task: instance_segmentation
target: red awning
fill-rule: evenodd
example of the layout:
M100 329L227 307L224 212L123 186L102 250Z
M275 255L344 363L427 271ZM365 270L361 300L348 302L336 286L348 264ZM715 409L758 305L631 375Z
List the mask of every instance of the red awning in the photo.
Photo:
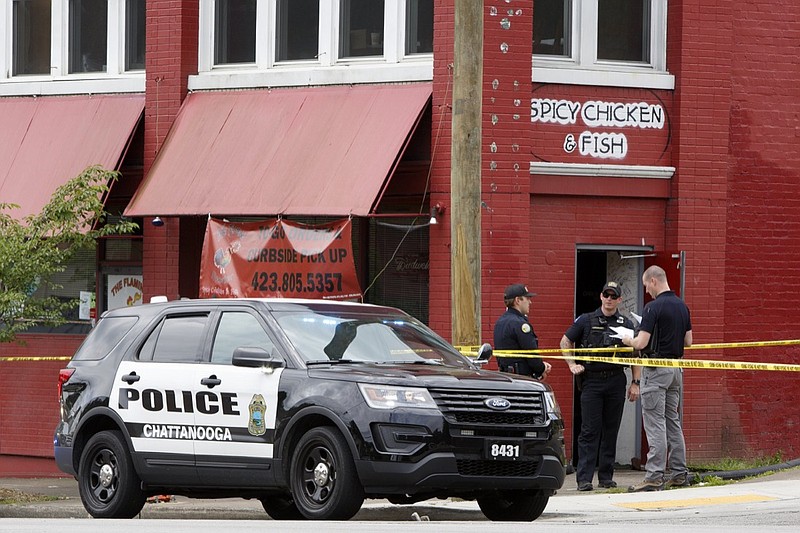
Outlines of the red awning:
M99 165L111 170L118 169L127 144L144 108L144 94L130 95L115 95L8 98L0 98L0 202L18 204L21 208L10 213L15 219L37 213L48 203L56 188L79 174L88 166Z
M128 216L183 215L366 215L372 212L422 114L431 94L431 84L383 85L192 93L188 96L153 166L124 213Z

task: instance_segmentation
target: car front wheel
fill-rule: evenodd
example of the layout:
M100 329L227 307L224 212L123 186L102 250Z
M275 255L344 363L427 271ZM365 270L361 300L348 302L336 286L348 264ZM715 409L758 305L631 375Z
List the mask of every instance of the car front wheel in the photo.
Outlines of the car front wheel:
M81 455L78 471L78 483L80 496L87 513L96 518L132 518L140 512L146 500L146 495L140 488L140 480L134 469L122 434L118 431L102 431L91 437Z
M303 516L309 519L330 520L348 520L358 512L364 500L364 491L358 479L350 449L345 439L334 427L318 427L310 430L301 437L292 456L290 470L290 484L295 506Z

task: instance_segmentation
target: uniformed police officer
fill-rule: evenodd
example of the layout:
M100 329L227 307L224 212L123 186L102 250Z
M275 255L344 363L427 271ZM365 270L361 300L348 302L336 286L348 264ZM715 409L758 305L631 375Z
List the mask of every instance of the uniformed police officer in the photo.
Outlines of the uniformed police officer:
M531 302L531 298L536 295L528 291L527 287L522 284L514 284L507 287L504 293L504 300L507 310L497 321L494 328L494 350L533 350L538 349L538 339L527 317ZM551 365L540 358L526 357L497 357L500 371L526 375L539 379L543 379L551 369Z
M580 385L581 426L578 438L578 460L576 478L579 492L593 490L592 483L596 461L598 465L598 485L603 488L615 488L617 483L613 479L617 437L623 413L627 380L623 365L601 362L577 361L571 358L575 353L565 352L570 370ZM562 349L571 349L578 345L583 348L623 346L621 340L610 327L619 326L633 330L634 326L630 320L619 313L617 308L622 301L621 287L615 281L608 281L600 294L601 305L597 310L580 315L569 328L561 339L560 345ZM638 398L640 367L632 367L633 382L628 392L628 400L633 401ZM616 353L594 353L593 356L616 356Z

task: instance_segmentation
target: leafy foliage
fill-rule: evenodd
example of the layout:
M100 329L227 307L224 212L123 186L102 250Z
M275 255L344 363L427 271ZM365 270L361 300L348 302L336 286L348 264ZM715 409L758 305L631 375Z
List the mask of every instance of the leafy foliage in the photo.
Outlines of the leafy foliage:
M35 325L57 326L65 321L64 312L78 304L77 299L65 302L55 296L36 296L37 289L43 287L57 290L60 286L51 281L54 274L64 271L70 260L78 250L95 248L98 237L109 235L132 233L139 226L132 221L122 220L113 224L104 224L108 215L104 208L104 201L112 182L119 178L119 173L106 170L99 166L88 168L55 191L50 200L40 213L28 215L20 220L14 218L11 213L20 206L0 202L0 342L12 341L17 334Z

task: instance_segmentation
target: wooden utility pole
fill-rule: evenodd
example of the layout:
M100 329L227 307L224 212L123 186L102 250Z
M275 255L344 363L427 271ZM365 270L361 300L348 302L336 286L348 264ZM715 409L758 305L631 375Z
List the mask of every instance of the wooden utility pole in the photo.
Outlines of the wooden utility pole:
M481 147L482 143L481 126L483 55L483 0L455 0L455 14L451 159L451 204L450 208L451 240L452 341L457 345L475 345L480 342L481 246L480 204L481 182Z

